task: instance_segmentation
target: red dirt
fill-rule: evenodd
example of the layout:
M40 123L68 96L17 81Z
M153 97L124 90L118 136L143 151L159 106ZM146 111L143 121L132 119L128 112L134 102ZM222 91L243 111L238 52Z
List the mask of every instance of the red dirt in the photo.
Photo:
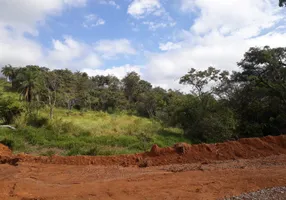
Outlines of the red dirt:
M11 156L12 155L12 151L6 146L2 144L0 144L0 156Z
M82 165L93 165L110 166L108 165L133 166L137 165L142 160L148 160L150 166L157 166L178 163L188 163L201 162L213 160L221 160L242 159L264 157L272 155L286 154L286 135L283 135L275 137L270 136L262 138L241 139L237 141L225 142L226 143L210 144L190 145L183 143L174 145L174 147L160 148L156 145L153 146L150 152L131 155L109 156L98 156L94 157L90 156L72 156L68 157L58 156L47 157L43 156L32 156L23 154L12 156L14 158L18 158L23 162L30 162L52 164Z
M269 137L262 138L242 139L237 141L215 144L188 145L183 143L175 145L171 148L160 148L154 145L150 152L140 154L130 155L100 157L78 156L69 157L55 156L49 157L24 155L11 155L11 150L0 144L0 167L0 199L128 199L215 199L261 189L267 187L286 186L286 136ZM13 166L17 160L19 165ZM143 166L148 168L140 168L136 166Z

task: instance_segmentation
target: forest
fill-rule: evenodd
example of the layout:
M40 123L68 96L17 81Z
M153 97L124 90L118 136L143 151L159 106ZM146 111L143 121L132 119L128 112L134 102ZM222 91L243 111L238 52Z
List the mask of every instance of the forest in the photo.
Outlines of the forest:
M141 79L137 73L131 71L121 80L114 76L97 76L89 77L86 73L78 72L73 72L67 69L50 70L47 68L34 65L30 65L23 67L16 67L8 65L2 68L2 73L10 83L12 87L5 87L1 93L0 104L0 114L3 124L13 124L21 115L25 120L24 124L30 121L30 125L40 127L45 125L56 118L55 109L63 109L67 116L76 110L82 114L89 111L101 111L111 114L124 112L129 115L152 119L164 127L175 127L183 130L184 137L195 143L206 143L219 142L227 140L233 140L243 137L255 137L284 134L286 129L286 48L271 48L267 46L262 48L254 47L249 49L238 63L239 70L230 72L219 70L213 67L200 71L193 68L180 79L180 83L189 86L190 92L185 94L177 90L165 90L159 87L152 87L151 83ZM49 114L45 118L39 114L44 107ZM7 92L17 93L17 98L4 94Z

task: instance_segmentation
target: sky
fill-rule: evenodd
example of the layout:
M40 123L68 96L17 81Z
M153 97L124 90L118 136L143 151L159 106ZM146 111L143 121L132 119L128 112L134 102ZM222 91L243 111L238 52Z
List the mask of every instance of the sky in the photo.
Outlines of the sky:
M52 69L62 69L67 68L73 71L87 72L90 76L101 75L114 75L120 78L124 77L128 72L134 71L140 74L141 78L150 82L155 86L160 86L164 88L182 89L178 82L179 78L185 74L192 68L203 70L211 66L224 70L238 70L236 63L242 59L244 53L252 46L262 47L266 45L273 47L286 47L286 8L278 8L278 0L0 0L0 68L8 64L15 67L29 65L36 65L48 67Z

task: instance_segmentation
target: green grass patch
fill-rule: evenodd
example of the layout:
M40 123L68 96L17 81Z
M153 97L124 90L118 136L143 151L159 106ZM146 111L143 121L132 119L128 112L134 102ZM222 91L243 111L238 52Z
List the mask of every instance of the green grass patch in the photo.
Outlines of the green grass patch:
M178 142L190 142L183 136L183 132L179 129L175 128L165 128L157 121L145 118L129 115L123 112L112 114L91 111L85 112L80 112L75 110L69 111L65 109L55 109L54 116L55 120L48 120L49 116L49 112L48 108L44 108L28 117L23 113L20 117L16 118L14 126L18 129L14 131L9 129L0 129L0 142L10 147L16 153L22 152L37 155L45 155L50 156L55 154L66 155L106 155L129 154L142 152L150 149L153 144L157 144L161 147L170 146ZM9 91L10 83L0 81L0 92L8 96L19 99L19 94Z
M50 124L46 126L39 128L28 126L15 131L7 129L0 129L0 141L8 142L11 147L16 153L23 152L33 154L49 155L53 153L63 155L105 155L128 154L146 151L150 149L153 144L157 144L161 147L170 146L178 142L189 142L183 135L180 129L157 127L159 125L155 122L151 122L148 127L142 127L141 129L130 127L122 133L113 134L99 134L91 133L85 129L77 128L66 131L68 132L62 131L65 129L58 130ZM129 129L137 130L131 132ZM146 119L142 119L145 123ZM41 148L46 150L44 152ZM65 121L62 121L65 125Z

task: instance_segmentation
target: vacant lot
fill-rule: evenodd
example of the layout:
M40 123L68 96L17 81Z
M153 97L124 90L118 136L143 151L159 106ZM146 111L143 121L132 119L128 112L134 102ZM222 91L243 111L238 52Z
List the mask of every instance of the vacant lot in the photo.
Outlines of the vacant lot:
M242 139L238 141L209 145L195 145L191 146L183 144L170 148L163 148L153 147L152 151L140 154L105 157L86 157L82 156L70 157L53 156L49 157L36 157L22 154L14 156L7 147L1 146L1 155L0 182L0 199L129 199L216 199L240 194L246 192L256 191L260 189L281 186L286 186L286 136L277 137L271 137L248 139Z

